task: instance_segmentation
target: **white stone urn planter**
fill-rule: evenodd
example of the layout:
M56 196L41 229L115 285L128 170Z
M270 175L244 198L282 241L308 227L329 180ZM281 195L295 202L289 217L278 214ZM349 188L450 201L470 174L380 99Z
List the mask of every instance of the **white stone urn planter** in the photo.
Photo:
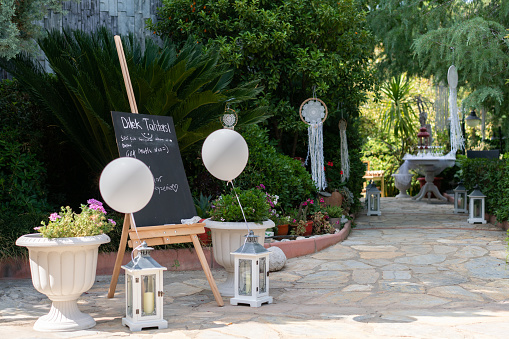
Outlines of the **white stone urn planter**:
M234 258L230 253L238 249L243 243L248 232L245 222L220 222L207 219L205 221L206 227L211 228L212 245L214 258L220 265L224 267L227 273L227 278L225 282L217 285L219 292L224 296L234 296ZM275 227L274 221L268 220L260 224L252 222L248 222L249 229L253 231L258 238L258 242L263 245L265 237L265 229Z
M69 331L86 329L95 326L95 321L90 315L80 312L77 305L77 300L81 294L89 290L94 284L96 273L98 250L99 245L110 242L110 239L106 234L84 237L60 238L44 238L40 233L25 235L17 239L16 245L27 247L29 251L30 266L33 284L36 290L44 294L53 302L49 313L39 318L34 325L34 329L40 331Z
M401 192L395 197L398 198L410 198L410 197L406 192L411 186L411 182L413 175L411 174L392 174L395 180L395 184L396 188Z

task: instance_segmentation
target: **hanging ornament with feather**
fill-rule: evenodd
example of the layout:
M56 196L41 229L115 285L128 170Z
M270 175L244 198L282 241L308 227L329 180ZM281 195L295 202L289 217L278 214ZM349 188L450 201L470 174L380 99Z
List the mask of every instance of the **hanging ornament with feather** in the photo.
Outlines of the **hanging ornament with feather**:
M449 87L449 107L451 124L450 127L450 137L451 149L455 154L457 150L464 150L464 140L461 129L458 115L457 98L457 90L458 74L455 66L451 65L448 70L448 74L447 76Z
M348 180L350 172L350 167L348 149L346 130L347 126L347 121L342 118L339 122L340 137L341 145L340 151L341 161L341 181L344 182Z
M308 138L309 142L308 149L308 155L311 161L311 170L312 178L319 190L323 190L327 187L324 168L323 147L323 123L326 119L328 114L327 107L324 102L313 95L313 98L306 99L300 106L299 113L302 121L308 125Z

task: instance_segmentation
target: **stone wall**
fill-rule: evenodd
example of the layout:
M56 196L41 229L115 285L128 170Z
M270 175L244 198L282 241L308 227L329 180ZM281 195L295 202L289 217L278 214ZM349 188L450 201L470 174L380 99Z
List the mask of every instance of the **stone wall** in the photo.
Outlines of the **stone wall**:
M132 33L144 48L146 38L147 40L153 34L145 28L145 21L149 18L156 22L157 8L162 6L161 0L82 0L78 3L73 1L63 2L63 8L67 13L64 15L50 12L39 24L45 29L50 30L57 29L61 31L63 28L78 29L89 32L94 30L101 26L106 26L112 33L112 35L119 35L123 36ZM44 56L42 55L37 58L44 63Z

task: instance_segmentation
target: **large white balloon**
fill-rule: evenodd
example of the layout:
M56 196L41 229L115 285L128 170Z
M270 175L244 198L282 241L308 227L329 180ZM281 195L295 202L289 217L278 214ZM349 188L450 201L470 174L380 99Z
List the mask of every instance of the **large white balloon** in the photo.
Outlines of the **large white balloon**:
M220 129L210 134L204 142L202 149L202 156L203 162L208 171L216 178L226 181L230 181L236 178L244 169L247 163L249 154L247 143L239 133L229 129Z
M153 195L154 189L154 179L151 171L143 162L135 158L125 157L121 157L110 162L104 169L101 174L99 185L101 194L104 200L110 207L119 212L124 213L133 213L139 211L147 205Z

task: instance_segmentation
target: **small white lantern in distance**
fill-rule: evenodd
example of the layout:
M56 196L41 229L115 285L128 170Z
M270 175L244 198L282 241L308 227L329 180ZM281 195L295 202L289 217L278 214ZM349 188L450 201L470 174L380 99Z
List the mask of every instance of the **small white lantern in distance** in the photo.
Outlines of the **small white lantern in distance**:
M381 215L380 204L381 193L376 186L376 185L373 184L369 189L366 194L367 194L368 209L367 216L375 215L379 216Z
M468 196L470 200L469 203L469 216L468 223L479 223L486 224L487 222L484 217L485 215L485 200L486 196L482 193L477 184L473 190Z
M460 181L457 186L454 190L454 213L468 213L467 204L467 191L465 187L463 185L462 181Z

